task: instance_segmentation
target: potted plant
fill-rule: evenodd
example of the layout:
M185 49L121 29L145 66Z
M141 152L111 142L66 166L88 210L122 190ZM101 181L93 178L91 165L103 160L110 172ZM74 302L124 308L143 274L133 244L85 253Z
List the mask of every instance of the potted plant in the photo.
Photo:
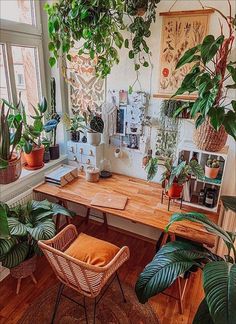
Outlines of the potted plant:
M211 179L215 179L217 176L220 168L219 161L215 159L208 159L205 166L205 176Z
M194 324L207 323L234 323L236 316L236 288L235 284L236 276L236 251L234 243L235 233L228 232L216 224L210 221L204 214L193 212L187 213L177 213L173 214L166 228L166 232L172 224L179 221L189 221L201 224L209 231L223 240L226 246L228 251L224 258L220 257L201 245L188 241L176 241L167 243L161 248L139 276L135 288L136 293L138 298L141 303L147 302L149 298L163 291L170 286L181 275L188 271L193 271L199 268L203 273L203 285L205 296L200 305L193 321Z
M57 127L60 121L60 117L57 112L56 109L56 87L55 78L51 78L51 111L50 113L51 117L50 121L49 119L44 126L44 129L46 133L51 133L52 137L51 142L49 148L50 155L50 159L53 160L57 159L60 157L60 153L59 144L56 143Z
M183 80L181 86L174 95L181 95L186 92L191 93L197 93L197 98L194 102L190 102L188 107L191 117L195 119L195 123L196 129L194 135L194 141L198 148L209 151L220 151L225 145L227 138L227 134L232 136L236 141L236 100L231 100L231 108L229 108L228 97L228 90L236 88L236 62L232 62L230 59L235 38L234 34L235 20L231 13L231 6L228 0L230 8L230 15L226 17L220 11L215 9L226 22L228 29L228 36L223 36L223 28L221 24L221 35L216 38L212 35L207 35L204 39L202 43L188 50L181 58L177 64L176 69L184 69L186 64L194 63L193 67ZM176 111L176 116L181 113L181 109ZM234 82L228 85L230 79Z
M101 134L103 133L104 127L104 123L102 118L97 114L91 111L89 107L87 109L88 113L86 112L84 112L85 124L86 124L85 128L87 131L87 140L88 144L92 145L97 146L100 144L101 140Z
M181 162L181 163L176 166L173 165L173 161L171 160L167 160L164 165L166 169L163 173L162 176L162 182L165 189L167 195L172 198L180 198L183 190L183 185L190 179L192 175L196 176L197 178L201 178L204 176L204 172L202 168L198 163L196 160L191 160L187 165L186 161Z
M20 205L14 208L10 208L5 204L0 204L0 210L3 211L7 220L10 237L6 238L0 238L0 252L2 265L7 268L9 268L12 276L18 279L24 278L30 275L35 271L36 265L36 256L40 254L40 251L37 244L37 240L44 240L52 238L56 232L55 224L52 218L57 214L61 214L70 217L74 216L70 211L60 205L52 203L46 200L42 201L37 201L33 200L22 206Z
M23 123L23 132L21 140L21 145L23 149L24 153L24 157L26 162L25 167L31 170L39 169L43 167L44 147L41 139L42 133L44 129L43 121L44 114L47 109L47 102L45 97L43 97L40 103L38 103L37 107L33 107L35 114L34 116L30 116L34 121L32 125L27 121L27 117L26 115L24 106L22 104L21 111Z
M63 120L64 124L66 125L67 131L69 131L70 132L71 140L75 142L79 142L80 140L80 133L83 133L83 130L85 126L85 118L79 114L78 113L74 113L72 118L71 118L66 114L64 115Z
M21 104L21 99L16 107L8 103L6 100L2 100L0 110L1 108L0 117L0 184L7 184L16 181L20 177L22 168L21 163L21 151L16 152L16 149L20 141L22 133L22 121L21 116L16 110ZM7 105L9 109L5 110L5 105Z

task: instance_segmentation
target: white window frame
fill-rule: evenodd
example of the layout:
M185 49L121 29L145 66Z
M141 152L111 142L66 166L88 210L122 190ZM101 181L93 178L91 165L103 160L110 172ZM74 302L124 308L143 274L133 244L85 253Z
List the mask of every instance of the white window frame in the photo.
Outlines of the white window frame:
M3 19L0 19L0 43L4 45L2 50L5 52L7 59L5 59L5 55L3 55L7 71L6 75L7 85L9 100L16 104L18 99L17 95L15 75L14 70L12 53L11 46L17 46L37 48L37 52L39 67L39 71L36 72L39 77L39 87L38 91L39 99L47 94L45 73L44 56L43 50L42 29L40 11L40 5L39 1L32 0L34 4L35 12L35 26L30 24L20 23Z

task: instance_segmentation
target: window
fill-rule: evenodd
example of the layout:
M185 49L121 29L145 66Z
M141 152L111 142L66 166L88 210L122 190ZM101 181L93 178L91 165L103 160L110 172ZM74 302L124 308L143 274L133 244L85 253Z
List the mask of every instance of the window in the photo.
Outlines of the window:
M0 18L3 19L16 22L29 24L34 25L35 25L35 18L34 11L35 13L34 6L34 2L30 0L1 0L0 3Z
M42 32L40 22L40 9L38 1L28 0L0 0L0 74L1 72L0 81L0 98L7 99L16 103L19 97L19 93L21 93L21 97L26 109L26 113L30 115L34 112L32 106L37 104L43 95L46 95L44 71L44 64L42 42Z

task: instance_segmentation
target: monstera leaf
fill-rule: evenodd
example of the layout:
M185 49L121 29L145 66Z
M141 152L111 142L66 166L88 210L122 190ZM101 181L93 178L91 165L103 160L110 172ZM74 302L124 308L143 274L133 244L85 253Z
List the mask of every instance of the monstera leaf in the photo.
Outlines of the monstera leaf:
M231 324L235 323L236 317L236 264L233 264L222 261L218 262L213 262L208 264L204 267L203 274L203 284L207 302L211 316L215 324Z
M136 293L138 298L141 303L147 302L149 298L163 291L173 283L177 277L187 271L193 266L197 266L197 267L201 265L201 260L205 259L210 256L207 250L202 248L201 246L194 245L187 242L175 241L176 242L171 242L162 247L159 252L155 255L154 259L146 266L144 270L140 275L137 281L135 288Z

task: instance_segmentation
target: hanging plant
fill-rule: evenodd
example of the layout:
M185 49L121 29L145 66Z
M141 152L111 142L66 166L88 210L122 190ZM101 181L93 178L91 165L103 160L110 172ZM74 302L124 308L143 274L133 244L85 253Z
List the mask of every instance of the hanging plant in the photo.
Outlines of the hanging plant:
M89 54L91 59L97 58L96 72L99 76L104 77L109 74L114 63L118 63L119 61L117 49L121 48L123 44L123 37L120 32L125 28L123 21L123 16L124 8L123 1L116 0L112 1L86 0L79 1L67 0L63 0L50 5L46 3L45 8L48 14L48 28L50 40L48 47L52 55L49 60L51 67L55 64L61 52L67 54L67 58L70 62L71 58L69 53L70 49L74 47L75 41L82 42L81 48L78 52L79 55L85 54Z
M48 15L48 28L50 40L48 47L51 54L49 61L51 67L55 65L57 60L61 54L66 56L69 61L72 59L69 53L77 41L81 46L77 55L88 54L92 60L96 57L96 71L98 76L104 78L110 73L113 65L119 63L118 51L123 45L127 48L130 48L129 55L130 60L136 57L135 70L138 70L141 66L148 67L150 62L144 57L150 53L146 40L151 34L150 27L156 16L156 7L160 0L131 1L127 0L115 0L111 1L103 0L83 0L79 1L71 0L62 0L59 2L44 5ZM131 38L124 41L121 31L127 28L131 33ZM123 18L127 13L132 22L126 26ZM138 14L140 8L144 9L145 14L142 18Z

